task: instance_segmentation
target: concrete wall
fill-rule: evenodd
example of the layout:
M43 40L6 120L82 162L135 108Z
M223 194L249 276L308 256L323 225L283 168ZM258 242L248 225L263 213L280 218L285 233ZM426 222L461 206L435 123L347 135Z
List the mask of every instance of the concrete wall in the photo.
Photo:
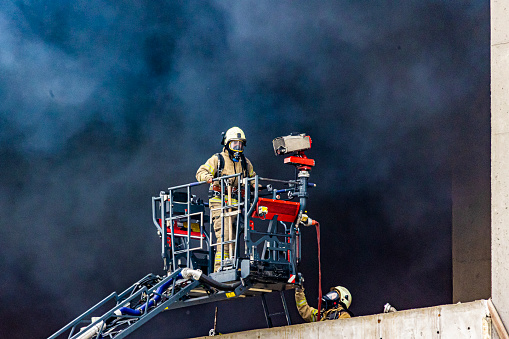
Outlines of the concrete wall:
M393 313L359 317L314 323L248 331L222 335L221 339L262 338L266 339L307 338L362 338L385 339L432 338L436 339L443 338L482 338L487 339L491 338L491 320L485 300L461 304L449 305L403 311Z
M492 251L492 299L506 327L509 325L509 18L509 0L491 0L491 81L492 147L491 151L492 157Z

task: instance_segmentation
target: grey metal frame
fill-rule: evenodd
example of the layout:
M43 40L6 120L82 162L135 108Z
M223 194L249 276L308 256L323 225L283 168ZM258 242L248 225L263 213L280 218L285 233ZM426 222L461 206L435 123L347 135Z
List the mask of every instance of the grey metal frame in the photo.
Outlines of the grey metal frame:
M203 214L199 220L200 234L200 246L191 247L191 223L193 219L199 212L192 213L192 188L199 185L207 185L207 182L197 182L168 188L168 192L161 192L159 197L152 197L153 217L153 223L162 235L162 255L165 270L169 269L168 261L172 263L172 270L179 266L175 255L186 253L186 266L189 267L194 250L209 251L209 263L213 262L212 257L214 247L221 255L221 271L230 269L237 270L241 267L241 260L247 259L264 263L282 266L287 265L291 275L297 274L297 264L299 260L300 245L297 241L299 234L297 224L278 221L276 215L273 220L267 220L268 226L266 230L252 229L248 226L255 220L252 215L259 199L259 177L240 179L241 174L235 174L214 179L220 182L221 192L219 196L222 206L215 208L221 210L221 239L213 240L213 221L209 221L208 233L204 231ZM187 219L187 235L184 239L184 248L175 249L175 239L183 235L175 235L173 221ZM237 214L235 225L235 237L231 240L224 239L228 209ZM184 189L187 200L184 204L188 207L183 215L180 210L176 215L174 209L174 193ZM237 178L237 202L225 201L227 183L233 178ZM263 178L264 181L281 182L292 186L282 190L273 190L273 199L278 193L299 191L299 181L286 181ZM231 243L235 249L226 265L223 248ZM243 231L243 240L244 254L240 255L240 236ZM164 220L164 224L169 223L169 233L166 227L161 227L158 220ZM251 201L251 186L255 187ZM211 264L208 268L208 273L212 272ZM204 239L208 240L205 245L201 240ZM283 228L282 232L278 232L278 228ZM244 194L240 194L244 186ZM262 223L257 219L256 224ZM167 245L169 238L171 245Z
M271 316L276 314L269 314L264 295L276 289L280 292L287 323L291 324L290 318L282 290L293 288L294 280L286 281L290 276L293 280L297 275L297 264L300 259L300 232L295 222L285 223L277 220L277 215L271 220L266 220L268 224L266 231L251 229L250 224L256 219L258 224L263 223L258 219L252 217L260 197L258 177L240 179L241 173L214 179L220 181L221 219L221 233L224 237L225 213L228 209L237 210L235 238L230 241L212 240L213 222L209 220L208 234L205 230L204 210L207 204L193 201L192 188L207 183L197 182L168 188L168 192L160 192L160 196L152 198L152 220L161 236L161 247L164 269L169 272L164 278L149 274L120 294L113 293L72 321L49 338L54 339L70 330L69 338L74 339L100 322L115 318L124 321L125 327L116 332L112 329L102 329L95 337L105 335L111 338L123 338L138 328L165 309L174 309L239 297L261 295L268 326L272 326ZM222 271L208 275L218 282L241 281L234 291L226 292L205 287L198 281L188 280L176 290L175 279L181 271L176 257L185 257L185 266L190 267L193 262L199 262L196 256L200 253L208 257L208 273L213 269L213 249L220 246L222 255L221 266ZM263 181L287 184L289 188L278 190L272 190L272 199L278 194L286 193L300 198L300 213L304 212L307 196L307 178L289 181L262 178ZM132 301L140 300L144 294L147 299L144 310L140 316L125 315L119 316L114 313ZM80 332L75 333L76 327L85 323L94 313L114 300L116 305ZM237 203L225 202L225 193L226 182L237 177ZM148 304L150 297L156 294L157 289L174 279L157 304L149 309ZM234 252L228 265L224 265L224 246L234 243ZM175 222L187 220L187 234L175 234ZM157 284L149 288L145 286L133 293L146 278L157 278ZM198 239L192 235L192 221L197 221L200 229ZM185 191L185 202L174 198L175 192ZM183 248L176 248L176 239L182 240L179 244ZM207 295L195 296L198 290ZM264 266L261 271L251 265ZM199 242L195 247L191 245L192 240ZM241 256L241 243L245 249ZM251 200L251 184L254 188ZM243 185L245 194L240 193ZM263 276L268 272L273 274Z
M128 303L139 298L144 294L148 295L155 292L159 287L178 276L181 270L180 268L163 279L150 289L143 287L134 294L130 295L134 289L138 286L139 282L144 280L147 277L157 277L152 274L149 274L120 294L114 292L85 312L76 318L47 339L54 339L66 332L70 330L68 338L75 339L80 335L80 331L74 333L76 326L81 325L91 317L95 311L101 307L106 306L108 302L115 301L116 305L81 331L82 332L87 331L100 322L108 319L113 316L119 317L113 313L118 310ZM174 294L174 288L168 300L154 308L148 308L141 316L123 316L121 317L133 319L134 323L113 338L123 338L162 311L161 307L168 304L180 299L188 293L192 289L196 287L199 283L195 281ZM103 331L99 331L95 337L102 335ZM173 287L175 286L175 282L173 282Z

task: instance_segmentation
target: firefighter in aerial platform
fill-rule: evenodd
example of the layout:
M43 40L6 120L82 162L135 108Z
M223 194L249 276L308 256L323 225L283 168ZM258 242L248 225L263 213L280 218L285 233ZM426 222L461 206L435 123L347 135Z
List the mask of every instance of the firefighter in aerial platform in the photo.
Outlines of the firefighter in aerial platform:
M210 184L209 193L209 205L211 212L211 221L213 224L217 242L222 242L233 238L235 234L234 228L232 228L232 234L229 233L229 224L235 225L236 221L236 215L224 217L223 224L225 240L221 236L221 186L219 180L213 182L213 178L241 173L241 179L247 177L254 177L256 174L250 161L244 155L244 149L246 145L246 138L244 132L238 127L231 127L223 136L221 144L224 146L222 152L214 155L208 159L206 163L200 166L196 174L197 181L205 181ZM221 246L216 246L216 252L214 266L214 272L219 270L221 262ZM236 189L238 184L238 177L234 177L230 182L231 187ZM224 246L224 259L229 259L229 247L226 243ZM237 203L238 192L233 192L231 205ZM228 192L224 191L223 194L225 200L224 203L229 205L228 198Z
M352 299L350 292L345 287L339 286L331 288L329 293L322 297L322 307L320 311L320 321L330 320L344 318L351 318L353 315L348 309L351 303ZM304 292L304 287L297 285L295 289L295 298L298 311L302 318L307 322L313 322L318 321L318 310L308 305Z

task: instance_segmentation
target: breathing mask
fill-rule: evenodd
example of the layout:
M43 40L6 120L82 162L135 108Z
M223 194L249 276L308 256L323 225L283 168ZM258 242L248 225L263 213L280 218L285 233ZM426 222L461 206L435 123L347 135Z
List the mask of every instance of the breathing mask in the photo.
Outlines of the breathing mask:
M239 140L233 140L228 143L228 151L232 157L232 160L237 162L240 158L240 156L243 151L244 145L243 141Z
M328 293L322 297L322 307L326 310L330 309L335 308L339 305L340 299L340 295L337 291L333 290Z

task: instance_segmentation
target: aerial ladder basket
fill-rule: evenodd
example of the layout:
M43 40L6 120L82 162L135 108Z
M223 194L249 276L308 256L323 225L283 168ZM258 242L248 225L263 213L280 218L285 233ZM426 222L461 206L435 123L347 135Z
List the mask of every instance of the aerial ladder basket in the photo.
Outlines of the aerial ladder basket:
M240 297L261 296L268 326L272 327L265 300L264 294L274 291L280 292L288 325L290 320L283 292L301 283L297 267L300 260L301 246L299 225L305 212L308 195L307 188L315 185L308 182L309 172L315 161L305 157L303 151L310 148L311 139L304 135L292 135L283 140L274 139L275 154L294 154L285 159L285 163L296 166L298 173L294 180L279 180L258 177L244 178L239 174L224 176L215 179L221 188L219 213L221 220L221 234L225 235L225 227L231 227L232 237L216 239L213 224L208 214L210 205L193 193L198 186L209 185L205 182L197 182L171 187L152 198L152 220L160 237L164 272L162 276L150 274L144 277L120 294L113 293L72 321L49 338L53 339L65 335L73 339L110 338L123 338L163 311ZM220 257L219 271L214 272L214 259L218 252ZM230 257L223 256L228 246ZM238 182L234 188L230 182Z

